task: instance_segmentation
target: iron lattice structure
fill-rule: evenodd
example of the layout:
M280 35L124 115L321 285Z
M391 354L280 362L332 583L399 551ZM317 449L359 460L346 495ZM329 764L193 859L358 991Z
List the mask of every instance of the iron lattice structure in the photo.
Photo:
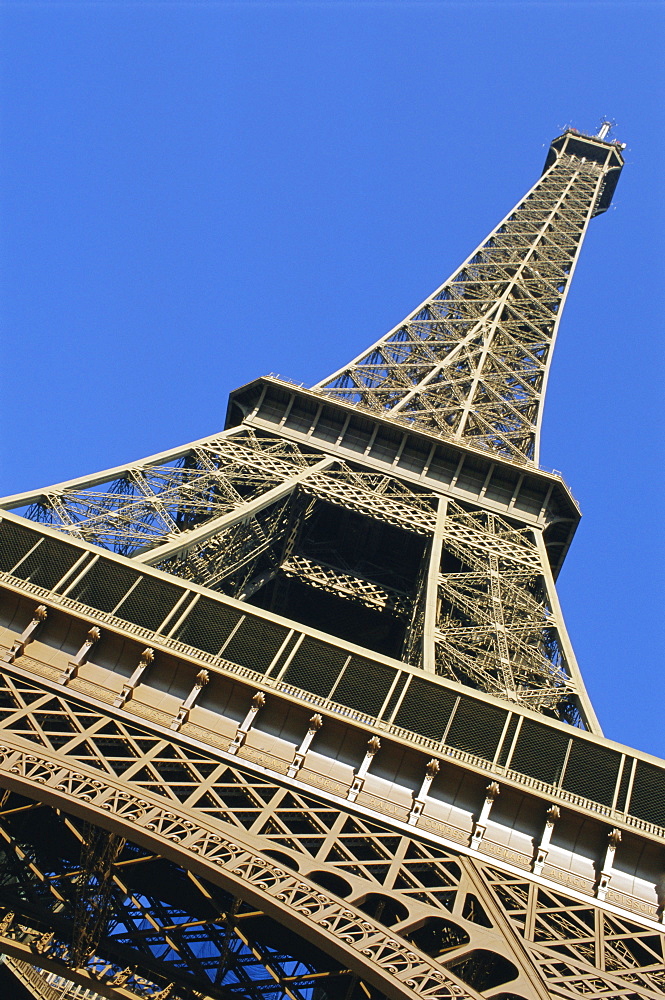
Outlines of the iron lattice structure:
M665 773L661 762L603 738L577 667L556 596L555 580L580 517L562 477L538 467L538 440L547 373L563 304L589 220L607 208L624 161L606 126L594 137L568 130L552 143L541 179L451 278L398 326L349 365L309 390L269 376L231 393L226 431L120 468L6 499L0 529L1 650L0 725L0 946L8 973L35 997L200 1000L547 1000L657 998L665 991L663 952Z
M553 143L542 177L459 269L406 319L346 367L318 385L331 395L378 412L389 412L426 428L518 462L537 462L542 411L547 375L561 312L589 220L607 207L622 164L618 153L590 148L569 136Z

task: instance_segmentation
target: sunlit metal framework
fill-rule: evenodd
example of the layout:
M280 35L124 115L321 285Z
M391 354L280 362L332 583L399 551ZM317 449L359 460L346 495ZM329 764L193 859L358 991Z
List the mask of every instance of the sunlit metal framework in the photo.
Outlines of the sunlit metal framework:
M1 628L0 751L0 946L16 979L41 1000L90 995L158 1000L366 1000L464 997L509 1000L661 997L665 985L662 927L665 782L659 763L604 741L575 660L556 595L555 581L580 516L561 475L538 468L538 440L547 375L561 312L587 226L609 203L624 161L604 127L596 137L568 131L553 142L540 180L450 279L399 325L350 364L309 390L270 376L233 392L224 432L128 465L3 500L0 533Z
M334 396L376 411L389 413L519 462L538 462L540 424L548 371L563 305L590 218L607 208L623 162L617 146L584 140L569 133L552 144L542 177L452 276L402 322L351 363L317 386Z

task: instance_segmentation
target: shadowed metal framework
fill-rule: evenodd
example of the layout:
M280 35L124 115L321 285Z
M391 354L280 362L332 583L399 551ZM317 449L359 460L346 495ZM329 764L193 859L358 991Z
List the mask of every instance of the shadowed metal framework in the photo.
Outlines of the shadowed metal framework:
M660 762L604 739L582 682L556 597L555 580L581 515L561 476L538 468L538 439L548 368L565 297L589 221L608 207L624 161L605 124L596 137L569 130L552 142L542 177L454 275L397 327L343 369L309 390L269 376L232 392L225 432L122 467L1 501L0 556L2 682L0 692L0 947L14 979L42 1000L91 996L183 1000L366 1000L464 997L512 1000L661 997L665 985L663 950L665 773Z

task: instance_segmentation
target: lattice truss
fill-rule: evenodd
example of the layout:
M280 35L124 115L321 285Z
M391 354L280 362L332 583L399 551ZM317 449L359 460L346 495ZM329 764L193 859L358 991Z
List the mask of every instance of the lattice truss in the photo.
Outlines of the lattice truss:
M349 365L315 386L333 396L383 414L388 413L519 462L538 461L538 434L547 373L564 299L582 241L602 188L605 171L602 166L568 154L561 154L526 196L452 276L400 324Z
M244 505L320 460L278 438L257 440L251 431L244 434L221 435L186 449L185 454L165 455L163 462L145 462L45 491L38 501L24 511L28 518L52 525L67 533L124 555L133 555L218 517L244 510Z
M364 1000L467 997L500 1000L573 1000L595 996L610 1000L657 1000L665 989L663 933L550 887L419 839L418 833L391 828L389 821L374 821L252 771L244 763L209 757L150 729L100 715L74 698L54 695L29 682L5 677L0 686L0 784L20 781L20 789L5 793L0 803L0 947L22 961L65 975L109 996L155 1000L232 1000ZM104 832L98 824L105 810L115 832ZM327 932L335 936L336 950L320 947Z
M440 674L538 710L559 711L568 722L578 722L574 698L575 686L566 668L556 622L543 577L540 556L530 531L513 527L497 515L482 511L469 512L450 501L445 524L442 564L438 584L439 605L436 635L436 665Z
M533 532L485 511L463 508L385 474L360 469L281 439L245 427L196 445L183 456L158 465L148 461L79 488L75 483L48 492L26 511L27 516L180 577L242 600L262 602L267 584L273 584L268 609L299 620L300 607L288 594L289 580L331 595L340 601L340 611L327 609L316 626L337 635L335 617L354 604L400 624L401 644L389 651L420 667L427 661L427 643L434 643L433 669L441 675L582 726L588 713L581 705L582 681L564 653L566 632L552 601L553 584ZM436 557L431 541L437 531L439 502L447 505L442 531L442 556L433 591L427 589L427 566ZM362 619L354 640L371 647L372 619ZM436 607L434 633L424 635L427 602ZM332 526L325 511L335 511Z
M183 538L191 549L189 533L204 525L213 526L207 537L249 516L254 520L264 507L291 493L298 484L310 495L421 533L430 532L434 521L431 499L408 488L394 478L353 469L347 465L278 437L259 435L250 428L242 427L199 443L174 456L166 455L162 464L149 459L137 464L45 490L37 501L22 509L11 499L3 505L22 511L27 518L54 526L63 532L128 556L139 556L151 550L146 560L157 565L163 543Z

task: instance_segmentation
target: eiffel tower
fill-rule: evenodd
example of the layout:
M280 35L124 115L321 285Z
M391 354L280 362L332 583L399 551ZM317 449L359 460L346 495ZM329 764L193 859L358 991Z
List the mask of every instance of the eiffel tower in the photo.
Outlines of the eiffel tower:
M603 738L567 636L554 585L579 519L579 508L561 476L538 468L538 441L547 375L561 313L587 226L608 208L624 161L606 122L595 136L568 129L551 143L542 176L456 272L394 329L345 367L309 390L276 377L259 378L231 394L225 431L128 465L3 500L0 527L1 648L0 727L0 972L21 994L49 1000L89 996L132 1000L560 1000L661 998L665 992L663 947L665 783L664 762Z

